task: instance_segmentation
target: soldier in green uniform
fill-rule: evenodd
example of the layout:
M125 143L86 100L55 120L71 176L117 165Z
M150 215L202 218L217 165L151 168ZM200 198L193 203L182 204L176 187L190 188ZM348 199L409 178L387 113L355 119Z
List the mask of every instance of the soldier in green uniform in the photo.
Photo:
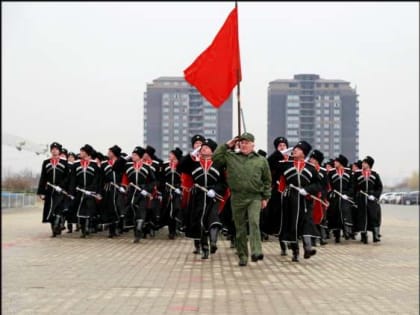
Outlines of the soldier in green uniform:
M225 144L218 146L213 156L213 161L226 166L227 182L231 190L231 202L234 222L236 229L236 247L239 258L239 266L246 266L248 261L249 254L247 240L247 220L249 224L249 229L251 253L251 260L255 262L264 258L262 251L260 229L259 225L260 217L260 211L266 207L267 202L271 195L271 174L267 160L254 151L254 145L255 137L250 133L243 133L241 136L233 138ZM234 147L239 144L239 150L235 152Z

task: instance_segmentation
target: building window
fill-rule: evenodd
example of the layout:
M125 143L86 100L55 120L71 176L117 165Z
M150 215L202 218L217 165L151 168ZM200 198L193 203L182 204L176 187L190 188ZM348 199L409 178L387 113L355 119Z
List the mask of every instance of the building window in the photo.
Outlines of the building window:
M287 112L288 115L293 114L299 114L299 110L295 109L288 109Z

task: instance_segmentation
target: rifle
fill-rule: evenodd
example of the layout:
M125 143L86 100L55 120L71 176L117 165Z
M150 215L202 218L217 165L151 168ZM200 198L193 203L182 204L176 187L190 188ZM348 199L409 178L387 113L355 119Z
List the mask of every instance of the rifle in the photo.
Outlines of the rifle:
M347 199L343 198L343 194L342 194L336 190L333 191L338 195L344 200L349 202L353 205L356 205L356 203L350 199Z
M103 198L98 194L96 192L90 191L77 187L76 186L76 190L79 191L88 196L94 197L94 198L99 200Z
M146 198L147 196L149 199L153 199L153 198L152 194L143 189L137 185L131 182L128 184L133 187L140 192L144 190L145 191L147 192Z
M317 197L311 194L308 194L308 196L314 200L318 201L323 205L326 207L330 206L328 205L330 204ZM293 184L289 184L289 186L293 188L298 191L299 191L300 188L296 186Z
M73 200L75 197L71 195L60 187L61 186L50 184L52 183L47 182L47 185L51 187L56 191L60 193L62 193L68 197Z
M209 190L206 188L196 183L195 182L194 186L207 193ZM216 199L222 202L224 201L223 197L220 195L216 193L215 198Z

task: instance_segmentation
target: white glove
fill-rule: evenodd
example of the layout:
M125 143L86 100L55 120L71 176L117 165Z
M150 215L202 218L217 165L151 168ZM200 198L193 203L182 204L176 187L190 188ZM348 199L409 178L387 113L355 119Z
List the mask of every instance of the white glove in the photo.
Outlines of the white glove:
M181 190L178 188L177 187L174 191L176 194L181 195Z
M299 190L299 194L303 195L304 196L308 195L308 193L304 188L300 188Z
M145 197L149 195L149 193L145 190L144 189L140 191L141 195Z
M55 190L59 193L61 193L63 189L61 187L57 186L56 186Z
M371 195L369 195L368 199L372 201L374 201L376 199L375 196Z
M210 189L209 191L208 189L207 196L210 198L214 198L216 196L216 192L212 189Z
M93 195L90 191L86 191L85 194L88 196L92 196Z
M349 200L349 196L348 196L344 194L342 194L342 199L347 200Z
M119 190L121 193L125 193L127 191L123 188L125 187L120 186L119 189Z
M102 196L100 194L96 194L95 197L97 200L102 200Z
M201 148L201 146L197 147L196 149L191 152L191 155L195 157L197 157Z

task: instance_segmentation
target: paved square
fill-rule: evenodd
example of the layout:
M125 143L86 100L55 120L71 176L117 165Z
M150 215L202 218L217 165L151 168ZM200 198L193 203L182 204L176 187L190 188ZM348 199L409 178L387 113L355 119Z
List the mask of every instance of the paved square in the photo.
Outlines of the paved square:
M383 205L382 242L375 244L371 242L372 236L369 232L370 243L366 245L357 240L347 241L335 245L330 239L328 245L317 248L318 254L308 260L301 259L299 263L291 263L291 253L286 257L281 257L278 242L273 238L263 244L264 260L257 263L249 262L247 267L237 267L238 260L227 241L221 239L218 252L205 261L192 254L193 246L192 241L184 238L168 241L166 228L154 237L143 240L138 244L132 244L132 232L113 239L107 239L105 231L80 240L78 231L50 239L49 226L41 223L41 208L2 209L2 314L11 314L237 314L419 314L419 253L418 232L419 207Z

